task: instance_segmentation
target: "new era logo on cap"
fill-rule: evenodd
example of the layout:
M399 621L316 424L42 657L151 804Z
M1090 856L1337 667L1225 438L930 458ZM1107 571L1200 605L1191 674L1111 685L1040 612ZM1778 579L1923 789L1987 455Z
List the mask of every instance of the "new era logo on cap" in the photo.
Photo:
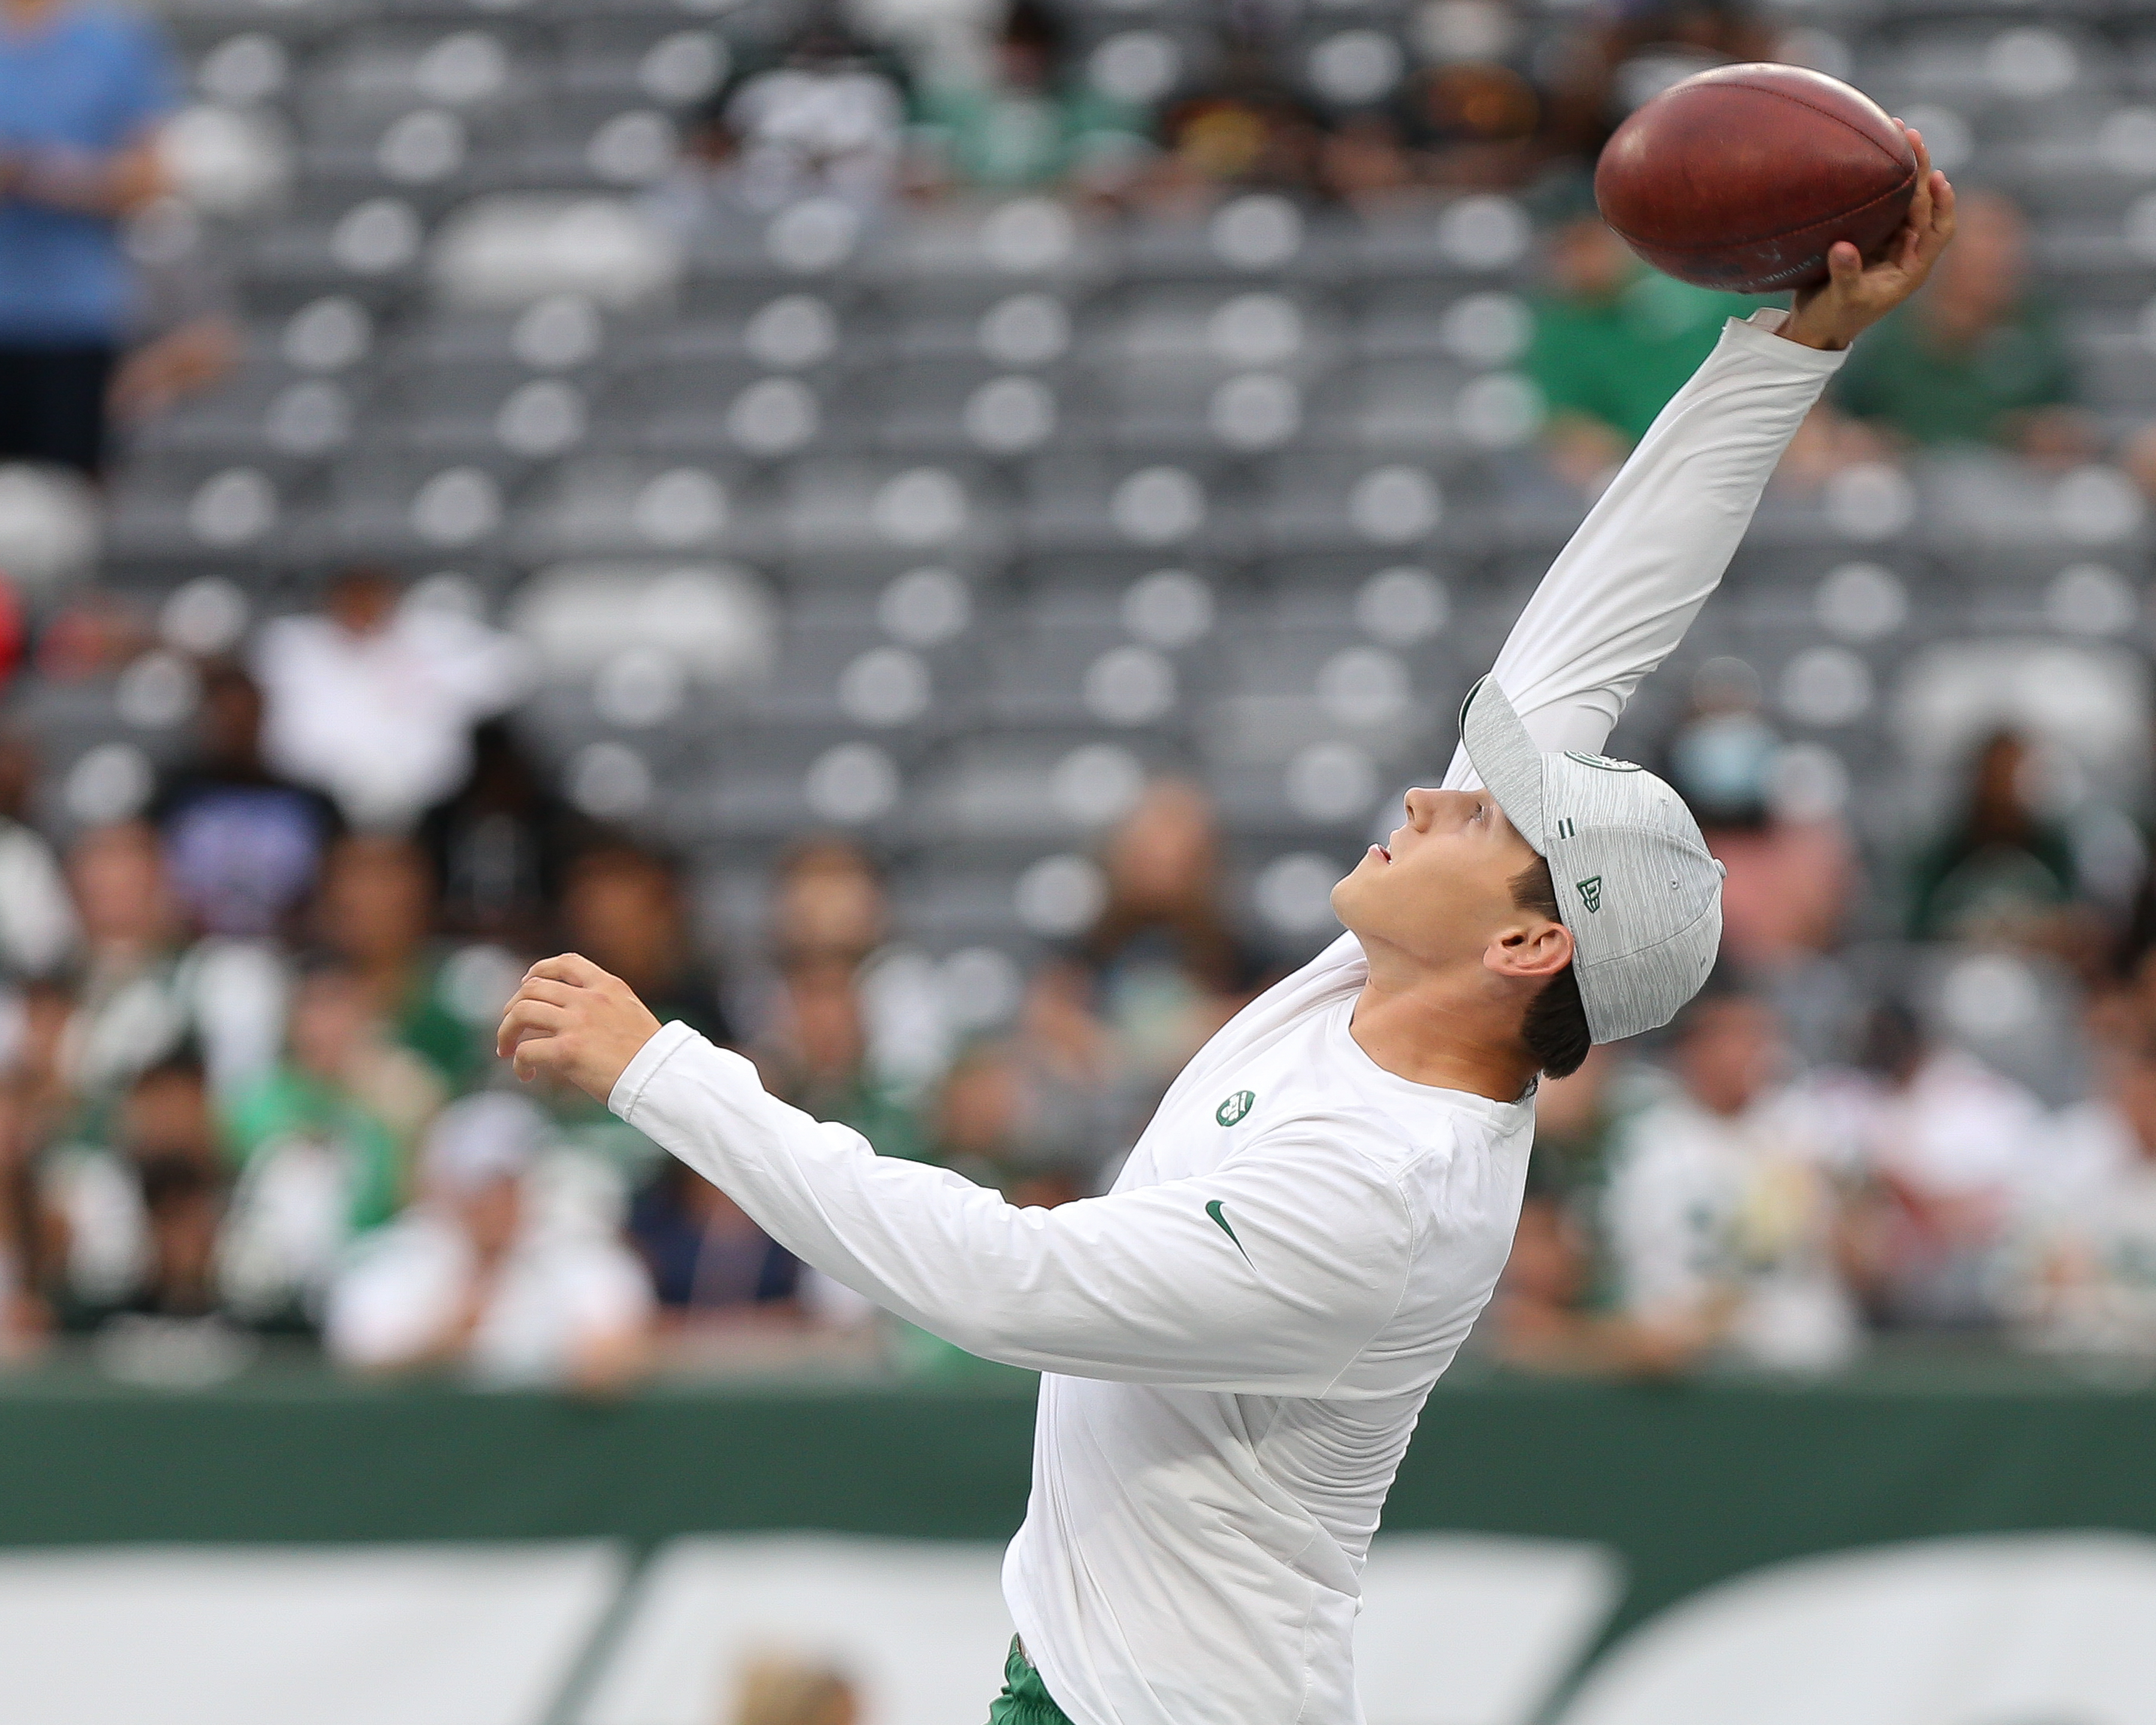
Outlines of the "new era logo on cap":
M1471 764L1517 830L1548 860L1557 880L1573 881L1575 900L1560 896L1561 915L1575 938L1574 968L1591 1034L1598 1043L1620 1040L1665 1024L1696 991L1714 962L1721 937L1721 865L1710 855L1691 814L1666 783L1635 764L1574 751L1546 752L1537 749L1503 691L1486 676L1471 690L1461 713L1461 737Z

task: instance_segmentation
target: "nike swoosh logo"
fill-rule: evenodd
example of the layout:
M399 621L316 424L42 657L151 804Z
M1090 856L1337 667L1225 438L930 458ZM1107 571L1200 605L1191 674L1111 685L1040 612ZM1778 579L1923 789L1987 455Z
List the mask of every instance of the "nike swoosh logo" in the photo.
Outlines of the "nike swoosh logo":
M1242 1247L1240 1241L1223 1213L1223 1205L1219 1199L1208 1201L1204 1207L1206 1214L1219 1226L1245 1258L1246 1261L1250 1261L1246 1250Z

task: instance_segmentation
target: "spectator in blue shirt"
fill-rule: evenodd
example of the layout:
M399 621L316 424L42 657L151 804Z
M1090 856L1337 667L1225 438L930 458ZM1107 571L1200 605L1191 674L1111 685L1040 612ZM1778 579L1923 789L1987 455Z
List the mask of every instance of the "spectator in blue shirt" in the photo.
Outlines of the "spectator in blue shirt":
M164 42L147 23L92 0L0 0L0 460L54 461L95 475L105 461L105 393L132 305L132 278L119 239L118 221L165 189L155 146L157 126L172 105L174 80Z

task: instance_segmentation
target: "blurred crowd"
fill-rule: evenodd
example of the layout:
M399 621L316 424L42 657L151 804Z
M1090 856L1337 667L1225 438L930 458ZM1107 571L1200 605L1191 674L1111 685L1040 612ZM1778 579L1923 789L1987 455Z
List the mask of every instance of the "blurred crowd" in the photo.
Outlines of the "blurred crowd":
M1031 958L1007 1008L983 1013L895 926L878 856L855 837L806 834L772 863L753 937L726 939L695 865L572 807L519 729L522 667L510 639L391 569L355 567L235 648L194 652L191 750L109 821L59 807L25 729L0 734L0 1359L86 1336L121 1370L214 1373L285 1336L362 1373L449 1368L486 1381L616 1385L650 1369L882 1354L891 1338L858 1297L798 1264L732 1203L579 1096L516 1085L491 1050L499 1008L534 957L572 947L629 980L656 1010L751 1055L775 1092L894 1155L931 1160L1036 1205L1102 1191L1173 1071L1282 965L1254 927L1204 791L1163 777L1100 846L1106 900L1089 930ZM1653 1046L1605 1050L1543 1096L1532 1187L1512 1264L1479 1345L1528 1368L1659 1373L1724 1360L1796 1371L1835 1367L1880 1331L1947 1331L2059 1349L2156 1356L2156 913L2137 807L2061 792L2074 768L2051 737L2010 726L1968 737L1931 832L1902 855L1871 855L1804 777L1747 665L1707 665L1656 762L1691 802L1728 870L1726 963L1707 993ZM1678 75L1727 58L1803 57L1807 45L1730 5L1592 8L1553 40L1498 0L1437 0L1414 8L1411 63L1380 36L1291 70L1291 4L1225 6L1206 54L1140 31L1080 54L1065 8L895 3L806 11L682 118L680 157L647 193L651 211L689 234L817 196L872 219L902 203L1028 187L1132 222L1190 214L1248 190L1363 210L1502 189L1539 213L1544 264L1519 364L1540 395L1547 473L1592 495L1746 302L1647 273L1593 214L1584 171L1622 115ZM159 263L172 188L157 144L177 83L151 26L83 0L0 0L0 459L105 472L114 428L219 376L239 347L213 284ZM1792 488L1944 449L2050 470L2104 459L2156 487L2156 444L2092 412L2031 272L2024 214L1979 186L1936 282L1857 351L1777 481ZM0 676L59 686L131 663L149 642L144 619L94 587L32 614L0 587ZM1902 605L1901 590L1853 580L1851 604Z
M853 837L806 835L774 862L756 942L725 951L684 862L567 805L519 743L506 640L468 618L448 627L379 569L336 582L324 608L264 626L245 654L203 662L192 743L131 818L41 824L32 744L14 732L0 747L0 1346L21 1358L70 1332L91 1336L126 1368L247 1357L260 1336L317 1338L338 1363L372 1373L450 1365L490 1380L613 1384L652 1367L877 1356L891 1342L858 1297L806 1271L726 1198L578 1094L517 1086L491 1048L499 1009L533 957L574 948L630 982L657 1012L751 1055L776 1094L860 1132L880 1153L932 1160L1031 1205L1100 1193L1180 1063L1285 963L1254 938L1211 806L1196 783L1158 778L1100 846L1106 901L1088 930L1036 957L1007 1009L978 1010L966 983L898 939L876 857ZM2046 809L2041 750L2008 731L1984 739L1937 838L1887 871L1867 868L1839 819L1775 799L1776 738L1729 661L1711 661L1662 761L1730 869L1723 972L1654 1046L1608 1049L1543 1095L1532 1197L1486 1344L1523 1364L1659 1371L1724 1358L1799 1370L1843 1363L1876 1329L1953 1330L2071 1349L2156 1353L2156 896ZM1903 926L1856 939L1862 907L1899 894ZM2015 1077L2047 1015L2070 1053ZM2015 988L2038 991L2027 1019L1999 1019Z
M160 1327L192 1337L316 1336L336 1360L365 1371L459 1363L485 1377L609 1383L660 1359L716 1361L876 1348L858 1297L807 1272L726 1199L578 1094L518 1086L492 1050L499 1011L531 959L574 948L630 982L656 1012L751 1054L776 1094L862 1132L881 1153L932 1159L1036 1204L1100 1191L1174 1070L1265 978L1231 911L1210 808L1188 783L1155 783L1104 847L1105 906L1089 932L1040 963L993 1029L933 964L896 942L878 860L852 838L808 835L776 861L758 948L719 953L682 862L570 809L499 713L514 692L507 641L467 619L447 627L381 570L356 569L335 583L324 608L263 628L249 654L203 663L193 743L131 819L70 826L64 850L39 830L32 745L11 732L0 749L0 1311L9 1353L82 1331L141 1358Z

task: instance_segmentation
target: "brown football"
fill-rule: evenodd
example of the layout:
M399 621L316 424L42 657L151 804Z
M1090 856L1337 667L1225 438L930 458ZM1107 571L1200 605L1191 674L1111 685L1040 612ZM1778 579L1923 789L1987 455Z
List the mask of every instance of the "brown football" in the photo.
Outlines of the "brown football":
M1774 63L1718 67L1676 84L1636 110L1613 136L1598 162L1594 189L1603 218L1649 264L1689 283L1738 292L1768 294L1825 280L1829 247L1847 239L1869 258L1901 228L1916 186L1917 160L1905 135L1876 103L1848 85L1817 72Z

